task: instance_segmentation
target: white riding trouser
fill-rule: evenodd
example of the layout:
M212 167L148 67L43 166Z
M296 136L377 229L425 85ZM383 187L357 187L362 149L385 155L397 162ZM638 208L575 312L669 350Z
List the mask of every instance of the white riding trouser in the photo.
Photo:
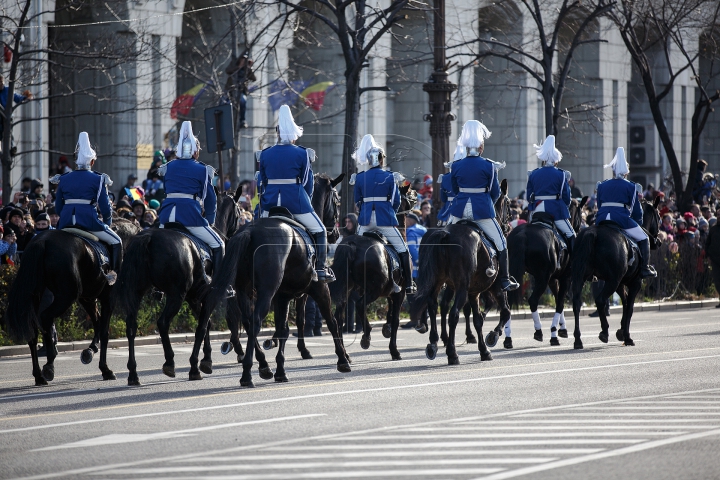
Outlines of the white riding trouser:
M104 243L112 245L119 244L122 242L120 237L114 231L107 229L108 230L94 231L90 232L98 237Z
M568 219L564 219L560 220L555 220L554 223L557 229L567 238L574 237L575 233ZM545 212L544 202L540 202L540 204L536 208L534 212ZM530 220L532 217L531 213Z
M220 247L224 250L225 245L223 241L210 227L204 226L185 226L186 229L193 235L199 239L204 242L212 249ZM164 225L160 224L160 228L164 228Z
M310 212L303 214L293 214L294 219L298 222L302 224L308 231L314 234L324 232L326 231L325 227L316 212ZM263 210L261 217L265 218L269 218L269 212Z
M634 240L634 241L639 242L646 240L648 237L643 229L639 226L635 226L635 227L624 230L628 236ZM611 220L610 214L608 214L605 220Z
M408 250L404 239L398 230L395 226L378 226L376 222L376 216L374 210L371 215L370 223L367 225L360 225L356 234L361 235L365 232L372 231L377 231L381 233L386 237L388 241L395 249L399 253L407 252Z
M507 248L506 239L498 223L495 218L474 220L472 205L471 200L468 200L464 209L462 218L451 216L451 219L449 223L456 223L461 220L465 219L473 221L493 242L500 253Z

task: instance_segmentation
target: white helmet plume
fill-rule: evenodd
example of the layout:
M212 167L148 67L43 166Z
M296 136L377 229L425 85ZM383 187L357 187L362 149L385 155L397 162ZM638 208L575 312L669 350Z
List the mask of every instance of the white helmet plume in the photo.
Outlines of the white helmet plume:
M179 158L191 158L199 150L199 144L198 140L194 135L192 129L192 125L190 121L183 121L179 134L178 143L175 150ZM184 150L183 146L184 140L186 148Z
M89 141L89 137L87 132L80 132L75 152L77 154L77 158L76 162L79 168L90 168L90 161L97 159L96 152L92 148Z
M491 133L484 124L476 120L468 120L463 126L462 132L456 144L468 148L478 148L483 145L485 140L491 136Z
M366 134L362 139L357 149L353 155L353 157L356 161L357 167L359 172L365 171L371 167L368 157L368 152L373 149L382 149L375 141L374 138L371 134Z
M555 147L555 136L549 134L542 145L534 145L538 159L544 162L554 165L561 161L562 156L561 152Z
M287 105L282 105L279 110L278 119L278 131L281 141L288 142L296 141L303 133L303 128L297 125L296 125L290 109Z
M461 159L465 157L467 153L465 147L458 145L455 150L453 157L453 162Z
M625 156L624 147L618 147L615 156L610 164L604 165L604 168L610 168L613 170L615 177L621 177L629 173L629 167L626 160Z

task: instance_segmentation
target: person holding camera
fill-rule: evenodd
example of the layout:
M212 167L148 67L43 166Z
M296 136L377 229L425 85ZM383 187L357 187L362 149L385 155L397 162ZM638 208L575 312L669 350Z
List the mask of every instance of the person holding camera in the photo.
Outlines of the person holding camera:
M256 81L257 79L252 69L253 61L249 56L248 52L244 52L238 59L233 58L225 71L229 76L225 86L226 91L231 100L235 100L239 106L239 115L238 124L240 128L249 128L245 120L247 100L247 95L249 94L248 83Z

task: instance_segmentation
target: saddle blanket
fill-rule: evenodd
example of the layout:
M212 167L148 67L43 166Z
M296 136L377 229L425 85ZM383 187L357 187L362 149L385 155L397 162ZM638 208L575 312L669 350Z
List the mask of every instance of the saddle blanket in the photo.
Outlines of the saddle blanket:
M291 224L289 225L298 233L305 243L306 247L306 253L308 261L312 262L313 257L315 257L315 245L313 240L310 235L304 228Z
M639 247L634 239L633 239L626 233L624 229L620 228L617 224L608 221L607 223L601 221L600 225L610 228L622 234L628 243L629 248L629 252L628 265L630 267L634 265L636 261L639 257Z
M565 239L563 236L555 227L543 222L533 222L530 224L543 227L552 231L562 250L567 250L567 245Z
M491 259L497 256L497 250L494 244L485 234L475 222L468 220L462 220L457 222L457 224L465 225L471 228L476 231L479 235L482 241L487 249Z
M73 229L63 229L63 231L83 240L93 251L101 269L109 264L109 256L107 246L100 241L96 241L90 238L79 233L74 232Z
M391 260L391 271L394 272L400 269L400 260L398 252L389 244L385 244L384 246Z
M181 234L193 242L197 249L199 253L202 263L208 262L212 265L212 259L211 250L207 244L198 238L189 233L189 232L178 229L170 228L172 230L177 232Z
M273 207L270 211L269 218L273 218L284 222L294 230L304 241L306 248L307 261L314 265L313 256L314 258L316 253L314 240L302 224L295 220L291 213L286 209L282 207Z

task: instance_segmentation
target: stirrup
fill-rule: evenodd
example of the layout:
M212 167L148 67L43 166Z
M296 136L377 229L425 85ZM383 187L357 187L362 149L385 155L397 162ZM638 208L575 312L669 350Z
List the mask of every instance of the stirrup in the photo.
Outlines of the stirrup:
M510 277L503 279L501 279L500 284L501 282L501 287L504 292L513 291L519 288L520 286L515 280L514 278L510 276Z
M642 278L655 278L657 277L657 273L653 266L651 265L647 265L642 267L641 268L641 274Z
M399 293L402 291L402 287L393 281L393 293Z
M330 283L336 280L335 275L329 267L324 269L318 269L316 272L318 281L324 283Z
M116 283L117 279L117 274L114 270L109 270L105 275L107 281L110 286L114 285Z
M405 290L406 294L415 294L417 291L417 287L414 281L413 283L412 281L411 285L406 287Z
M227 287L226 293L226 297L227 299L234 298L236 295L236 293L232 285L231 285Z

